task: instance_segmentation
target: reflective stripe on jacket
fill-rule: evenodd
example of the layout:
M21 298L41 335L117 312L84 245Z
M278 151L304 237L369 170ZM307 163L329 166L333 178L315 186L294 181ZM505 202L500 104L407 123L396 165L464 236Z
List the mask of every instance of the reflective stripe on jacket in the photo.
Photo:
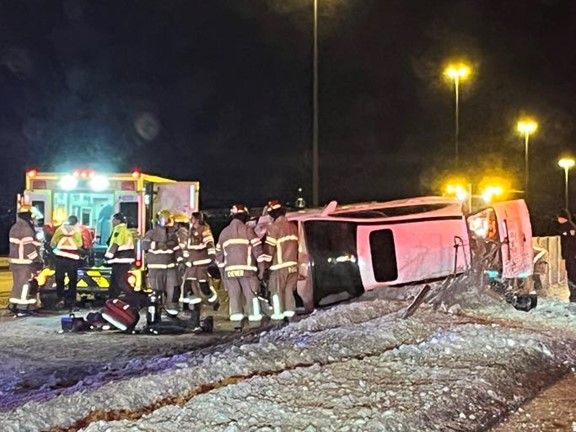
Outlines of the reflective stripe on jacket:
M151 269L164 269L176 267L176 258L175 253L180 250L178 239L174 230L169 227L156 226L156 227L148 231L142 239L142 247L146 254L146 259L147 267Z
M207 265L213 261L215 257L215 250L214 239L210 227L207 225L199 225L197 226L192 226L189 232L188 239L186 243L183 255L185 263L187 267Z
M11 228L9 232L9 260L10 264L31 264L34 260L38 258L41 244L40 242L36 240L36 234L34 229L28 221L18 217L16 223Z
M115 226L110 239L110 243L105 256L109 264L110 263L133 263L135 255L133 237L131 232L124 223L122 223Z
M270 269L272 271L284 268L297 267L298 263L298 229L296 225L288 220L285 216L279 216L268 228L264 248L265 255L264 256L265 261L271 262Z
M251 276L255 275L258 269L257 265L264 260L261 241L256 235L253 229L247 226L241 220L235 219L221 232L216 248L216 260L219 266L224 272L224 277L229 278L234 277Z

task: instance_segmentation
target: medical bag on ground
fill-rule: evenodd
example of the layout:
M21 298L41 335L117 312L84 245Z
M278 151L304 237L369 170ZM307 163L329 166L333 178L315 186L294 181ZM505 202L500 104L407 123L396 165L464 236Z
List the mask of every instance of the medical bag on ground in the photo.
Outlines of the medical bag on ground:
M62 331L66 333L71 332L80 332L84 331L89 330L89 326L87 322L81 317L76 317L72 313L68 315L61 318L61 327Z
M119 299L111 299L106 301L105 305L102 310L102 318L120 330L125 331L134 329L140 317L137 309L125 302Z

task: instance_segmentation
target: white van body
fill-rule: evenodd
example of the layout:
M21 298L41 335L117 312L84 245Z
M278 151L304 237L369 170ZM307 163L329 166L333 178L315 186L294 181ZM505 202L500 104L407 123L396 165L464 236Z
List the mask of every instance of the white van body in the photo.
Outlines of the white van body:
M288 219L298 224L300 236L300 276L298 291L305 304L322 305L358 296L364 292L377 288L394 287L440 279L469 270L471 263L471 250L467 219L460 205L452 199L443 197L424 197L384 202L377 202L339 206L334 201L323 209L313 209L287 213ZM523 200L496 203L484 212L497 220L500 239L504 244L499 259L501 263L501 275L506 278L525 277L531 273L532 263L531 239L531 229L528 212ZM266 227L271 221L267 215L258 220L256 231L265 235Z

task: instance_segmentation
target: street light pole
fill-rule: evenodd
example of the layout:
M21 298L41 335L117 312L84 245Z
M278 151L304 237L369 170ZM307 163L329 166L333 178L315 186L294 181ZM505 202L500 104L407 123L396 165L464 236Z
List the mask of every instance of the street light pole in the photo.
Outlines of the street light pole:
M460 82L468 77L470 73L470 69L467 65L463 64L459 64L455 65L450 65L445 69L444 74L447 78L451 79L454 83L455 97L455 161L458 162L459 156L459 90Z
M313 5L313 123L312 142L312 172L313 206L317 207L319 204L319 148L318 144L319 126L319 118L318 114L319 110L318 91L318 0L314 0Z
M566 210L570 211L569 208L569 171L576 163L574 159L568 158L563 158L558 161L558 165L564 169L565 185L565 206Z
M525 182L524 187L524 194L525 198L527 198L529 186L529 139L530 135L536 131L539 125L534 121L530 119L525 119L519 121L517 125L517 130L524 135L525 153L525 167L524 178Z
M455 157L456 163L458 163L459 155L459 81L460 83L459 75L455 75L454 79L455 95Z

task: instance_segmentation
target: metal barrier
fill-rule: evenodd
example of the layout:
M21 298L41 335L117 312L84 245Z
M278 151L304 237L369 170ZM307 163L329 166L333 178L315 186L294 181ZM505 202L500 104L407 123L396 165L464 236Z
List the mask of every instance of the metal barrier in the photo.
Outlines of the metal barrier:
M567 278L564 261L561 254L560 237L558 236L549 236L547 237L533 237L533 245L546 250L546 252L543 257L539 260L540 263L545 262L545 267L541 264L536 264L535 269L540 275L544 290L550 286L567 286Z

